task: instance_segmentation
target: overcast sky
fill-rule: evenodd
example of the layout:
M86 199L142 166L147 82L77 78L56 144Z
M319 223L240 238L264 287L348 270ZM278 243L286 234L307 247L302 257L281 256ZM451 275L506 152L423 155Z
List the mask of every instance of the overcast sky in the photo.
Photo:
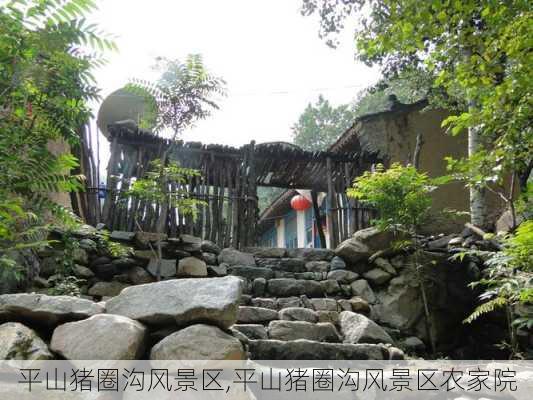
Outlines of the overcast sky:
M108 55L109 65L97 71L96 78L104 96L116 90L133 77L153 79L157 77L150 68L157 56L183 59L188 53L201 53L205 64L211 72L224 78L227 82L228 96L220 102L221 108L211 117L185 133L184 139L233 145L248 143L253 139L258 142L291 140L291 127L309 102L315 102L320 92L335 104L350 102L361 89L375 82L379 75L376 69L371 69L354 60L354 47L351 31L341 35L341 47L331 50L318 36L318 23L317 19L300 16L300 0L100 0L100 10L91 17L108 32L118 36L119 53Z

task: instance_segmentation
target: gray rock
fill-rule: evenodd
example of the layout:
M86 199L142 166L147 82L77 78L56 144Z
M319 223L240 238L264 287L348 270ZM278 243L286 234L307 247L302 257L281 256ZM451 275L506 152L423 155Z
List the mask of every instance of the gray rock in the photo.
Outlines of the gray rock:
M240 251L231 248L227 248L222 250L218 256L218 260L219 264L222 263L226 263L231 266L239 265L244 266L256 266L255 258L252 254L240 252Z
M240 306L238 312L237 321L238 323L247 324L263 323L278 319L278 312L274 310L267 308L244 306Z
M230 274L233 275L243 277L250 280L253 280L257 278L271 279L274 277L274 273L271 269L267 268L254 267L248 266L229 266L228 269Z
M288 307L290 308L285 308L279 311L279 317L281 320L294 321L303 321L307 322L314 323L318 322L318 314L314 311L310 309L298 307Z
M109 236L110 239L115 241L126 242L130 242L134 240L135 234L134 232L122 231L112 231Z
M168 236L167 234L154 232L139 232L141 231L135 233L134 239L136 247L139 249L149 250L151 245L155 250L158 240L164 241L167 240Z
M349 284L354 281L358 279L359 275L356 273L352 271L341 269L339 270L334 270L328 273L327 278L327 279L331 280L335 280L341 283Z
M42 259L40 264L39 275L44 278L48 278L53 275L57 273L56 272L58 268L58 262L56 261L56 257L47 257Z
M317 299L312 299L310 300L313 306L314 310L319 311L337 311L338 307L337 303L335 299L327 298L315 298Z
M374 322L363 315L347 311L343 311L340 315L339 325L344 338L344 343L387 343L394 344L394 341L386 331Z
M268 337L267 330L263 325L259 324L236 324L231 327L243 334L249 339L255 340L260 339L267 339Z
M330 263L331 267L331 271L337 270L341 270L346 269L346 264L344 260L340 257L338 256L334 256L336 257L333 257Z
M201 258L205 261L207 265L218 265L218 262L216 254L204 252L201 254Z
M103 264L91 265L91 269L99 279L105 280L109 280L119 273L117 269L113 264L109 263L110 264Z
M304 272L306 271L305 266L305 262L303 259L287 258L259 258L255 261L259 267L269 268L276 271L280 271L293 273Z
M301 339L313 340L321 342L338 342L340 339L339 335L334 325L330 323L317 323L317 324L301 321L283 321L279 320L270 322L268 329L269 338L277 340L282 340L287 341Z
M408 337L401 341L400 345L407 351L413 353L421 353L425 351L426 347L423 341L417 337L413 336L412 337Z
M443 249L447 248L448 244L455 236L456 235L447 235L440 238L433 240L429 241L427 244L428 249L430 250Z
M356 296L353 296L349 301L351 305L351 311L358 313L361 313L366 315L370 313L370 307L367 301L364 299L360 297Z
M51 349L67 359L74 360L130 360L137 359L143 354L146 329L141 323L120 315L100 314L84 320L61 325L54 330L51 341Z
M389 231L381 231L374 227L372 227L357 231L350 239L349 239L341 243L335 250L335 254L347 262L353 264L366 259L378 251L385 250L389 248L392 242L396 239L393 233Z
M176 260L172 259L160 259L161 263L160 274L161 278L168 278L176 276L177 269L176 264ZM158 258L152 258L149 262L147 269L148 273L149 271L155 278L157 275Z
M181 234L179 237L180 243L187 244L202 244L203 242L201 238L199 237L187 234ZM205 242L205 246L208 247L219 248L215 244L211 242L206 240Z
M350 300L343 299L339 299L338 301L337 299L337 303L341 311L352 311L352 306Z
M363 274L363 276L366 280L375 285L381 285L389 281L392 277L392 275L384 271L383 269L379 268L375 268Z
M221 250L219 246L212 242L207 240L203 240L201 243L201 248L202 252L210 253L216 255L220 254Z
M9 322L0 325L0 360L49 360L54 358L44 341L39 337L35 331L22 324L14 322Z
M362 298L370 303L376 303L376 297L374 293L366 280L361 279L355 281L351 283L352 294Z
M268 283L268 292L272 295L278 297L284 297L306 295L309 297L319 297L323 295L323 290L321 284L315 281L280 278L281 279L271 279Z
M400 269L404 267L405 262L405 258L404 256L400 254L401 255L397 255L390 259L390 262L392 266L396 269Z
M96 283L89 289L88 293L90 296L109 297L117 296L122 290L130 286L128 285L117 281L113 281L107 282L101 281Z
M81 248L89 252L93 252L93 253L97 251L97 244L94 240L90 239L83 239L79 241L79 244Z
M297 297L291 296L293 297L284 297L278 298L276 302L278 310L279 309L280 309L292 307L298 307L302 306L301 297Z
M255 307L259 307L272 309L273 310L277 310L277 304L275 299L269 298L252 298L250 304Z
M77 277L83 279L89 279L95 276L95 274L88 268L82 265L76 264L75 265L73 269L73 274Z
M283 258L287 256L285 248L279 248L259 247L248 247L243 250L252 254L257 258Z
M326 261L310 261L305 264L305 269L306 267L307 271L313 272L326 273L330 270L330 263Z
M138 266L140 264L139 263L136 259L128 257L123 257L116 259L112 260L111 264L117 268L117 270L122 270L120 271L126 270L134 266Z
M257 360L389 360L389 353L388 348L382 345L366 344L354 344L324 343L306 340L285 341L273 340L251 340L249 343L249 349L252 359Z
M338 324L339 320L339 313L336 311L326 311L320 310L322 311L317 311L318 317L318 322L325 323L330 323L336 325Z
M374 260L374 264L379 268L388 273L392 275L396 275L397 273L395 269L388 260L380 257L379 257Z
M288 249L287 253L290 258L302 258L306 261L330 261L335 255L333 251L329 249L315 248L297 248L295 249Z
M82 319L101 313L105 312L104 307L91 301L69 296L49 296L42 294L8 294L0 296L0 321L26 321L50 327L52 327L64 322Z
M207 270L207 266L205 262L195 257L189 257L178 260L178 264L177 273L178 277L205 277L208 275Z
M211 276L219 277L226 276L228 273L227 266L224 264L220 265L208 265L207 267L208 275Z
M128 272L128 278L131 283L136 285L150 283L154 281L154 279L151 274L150 274L144 269L140 267L136 266L131 268Z
M362 243L351 238L342 242L335 250L335 254L341 258L347 263L354 264L360 261L366 260L371 254L369 247Z
M263 278L257 278L253 280L252 285L252 292L255 297L260 297L264 296L266 289L267 281Z
M75 248L72 252L72 258L75 263L80 264L86 266L89 264L89 259L87 251L82 248Z
M123 290L121 294L113 298L106 304L108 313L122 315L150 324L159 325L176 323L181 326L199 321L212 323L227 328L236 322L239 302L242 290L240 279L228 276L221 278L210 278L171 280L142 285L132 286Z
M152 349L150 355L150 359L155 360L242 360L246 358L245 352L241 343L238 339L213 326L201 324L197 324L188 327L172 334L156 344Z
M334 295L340 292L341 290L340 286L338 281L334 280L325 280L320 282L321 285L324 292L328 295Z

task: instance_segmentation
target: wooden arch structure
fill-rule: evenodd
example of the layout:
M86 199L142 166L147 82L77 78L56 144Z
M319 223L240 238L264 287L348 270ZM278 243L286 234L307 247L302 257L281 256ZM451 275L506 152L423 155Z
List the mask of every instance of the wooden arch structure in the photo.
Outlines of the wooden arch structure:
M252 142L239 148L195 142L180 142L175 145L169 158L177 162L183 167L199 170L201 175L180 186L187 196L205 201L208 206L201 207L196 220L189 216L181 216L179 210L172 210L166 223L166 232L173 237L180 233L191 234L214 242L223 247L243 248L257 244L257 225L259 218L257 187L262 186L311 190L327 192L333 209L339 194L343 194L354 178L373 162L357 153L343 154L305 151L294 145L282 142L259 144ZM100 220L110 229L133 231L137 230L154 231L159 217L158 206L124 196L132 181L145 173L150 161L159 158L166 147L170 145L169 140L158 137L131 124L116 123L107 127L111 144L111 155L108 166L106 195ZM332 219L332 224L340 224L342 216ZM175 188L178 183L170 183Z

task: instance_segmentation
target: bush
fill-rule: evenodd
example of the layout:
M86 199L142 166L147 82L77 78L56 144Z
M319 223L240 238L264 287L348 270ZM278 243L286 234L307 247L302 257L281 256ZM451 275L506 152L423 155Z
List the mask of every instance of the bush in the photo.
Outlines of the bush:
M432 202L430 192L435 188L427 174L419 172L414 166L405 166L395 163L387 170L380 163L374 171L367 171L362 175L355 179L353 188L347 190L348 196L354 197L364 204L376 208L379 217L373 222L381 229L404 229L412 233L427 219Z

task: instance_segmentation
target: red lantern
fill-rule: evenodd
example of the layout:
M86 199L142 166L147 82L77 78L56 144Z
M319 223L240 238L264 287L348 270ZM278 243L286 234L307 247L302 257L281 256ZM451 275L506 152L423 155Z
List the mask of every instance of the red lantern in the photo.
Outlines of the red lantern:
M301 195L297 195L292 198L290 203L292 208L297 211L304 211L311 207L311 202Z

